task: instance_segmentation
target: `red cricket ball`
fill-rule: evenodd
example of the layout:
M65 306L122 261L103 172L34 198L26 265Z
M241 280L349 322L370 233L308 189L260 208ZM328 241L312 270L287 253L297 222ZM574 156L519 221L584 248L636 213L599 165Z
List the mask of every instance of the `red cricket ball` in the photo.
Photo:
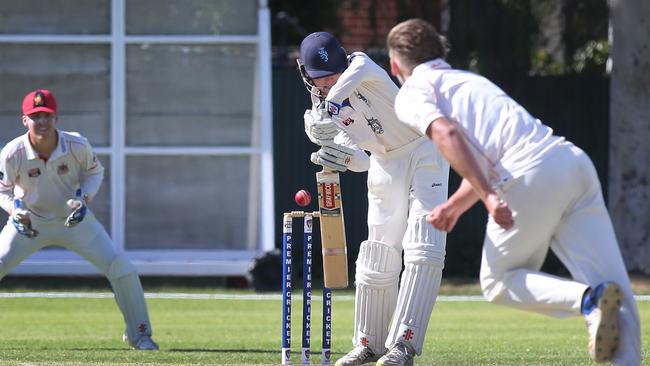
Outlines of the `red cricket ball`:
M295 201L300 207L304 207L310 204L311 200L311 196L309 192L305 190L299 190L295 195L294 197Z

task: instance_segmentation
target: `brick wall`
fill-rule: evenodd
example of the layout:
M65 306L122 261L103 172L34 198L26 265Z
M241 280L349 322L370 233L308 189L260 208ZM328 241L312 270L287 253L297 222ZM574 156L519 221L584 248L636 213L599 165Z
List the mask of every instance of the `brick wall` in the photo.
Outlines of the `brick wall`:
M339 39L342 45L347 52L360 51L376 48L384 48L386 37L392 26L396 24L398 16L397 4L397 0L346 0L338 12L341 19L342 29Z

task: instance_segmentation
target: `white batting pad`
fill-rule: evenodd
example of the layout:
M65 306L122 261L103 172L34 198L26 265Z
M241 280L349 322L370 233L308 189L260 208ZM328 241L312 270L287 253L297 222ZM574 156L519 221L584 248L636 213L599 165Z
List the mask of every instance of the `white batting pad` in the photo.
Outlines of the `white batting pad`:
M383 354L385 350L384 346L388 332L388 326L396 305L399 274L401 270L401 254L397 249L377 241L365 241L361 244L356 266L355 326L352 344L368 346L376 354Z
M109 271L108 278L112 286L116 301L123 314L126 325L126 333L130 343L134 344L143 335L151 336L152 333L151 326L143 291L138 275L133 266L124 255L118 255L111 264Z
M396 310L392 320L389 334L386 344L387 348L400 341L410 344L418 354L421 354L423 344L430 316L439 292L444 263L446 235L426 223L423 217L408 226L406 239L426 240L427 242L404 242L404 256L405 268L402 275Z

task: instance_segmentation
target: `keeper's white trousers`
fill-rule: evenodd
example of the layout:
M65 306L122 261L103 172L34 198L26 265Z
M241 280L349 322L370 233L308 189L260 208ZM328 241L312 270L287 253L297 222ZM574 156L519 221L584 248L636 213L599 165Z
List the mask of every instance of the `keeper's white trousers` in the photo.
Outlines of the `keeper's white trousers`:
M35 252L47 246L60 246L75 252L89 261L104 274L108 275L110 265L118 255L110 238L101 224L97 220L92 212L88 211L84 220L72 228L64 227L64 218L60 220L42 220L31 215L33 227L39 231L39 236L30 239L18 233L12 223L8 220L0 235L0 280L12 269Z
M581 298L588 286L596 286L605 281L614 281L620 285L624 295L623 304L620 311L620 347L613 361L615 365L640 365L641 350L640 341L640 322L637 307L608 212L605 206L597 173L589 157L580 149L567 141L551 149L540 164L533 167L522 176L504 184L502 188L504 198L513 211L515 223L512 229L504 231L490 218L483 247L481 271L481 285L485 296L489 301L557 317L580 316ZM550 247L570 272L574 280L566 280L539 271Z
M83 221L70 228L64 226L65 218L50 220L42 220L32 215L31 219L33 228L39 231L39 236L30 239L18 233L12 222L8 220L6 224L0 233L0 279L33 253L47 246L60 246L75 252L90 262L107 277L111 284L118 305L125 318L127 336L133 345L143 335L151 336L151 326L143 290L135 268L123 253L116 250L110 237L92 212L88 211Z

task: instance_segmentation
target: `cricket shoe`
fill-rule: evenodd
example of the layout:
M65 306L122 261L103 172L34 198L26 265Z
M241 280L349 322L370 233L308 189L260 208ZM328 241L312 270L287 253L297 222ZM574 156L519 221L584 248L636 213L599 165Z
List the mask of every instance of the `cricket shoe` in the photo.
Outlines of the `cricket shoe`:
M152 340L150 336L146 335L140 336L137 342L131 342L128 337L126 333L123 336L123 341L129 344L133 348L137 350L158 350L159 346Z
M376 362L378 360L378 356L369 348L361 345L357 346L347 354L341 358L336 361L335 366L352 366L363 365L363 364Z
M588 290L583 299L582 308L582 312L585 317L589 335L588 348L590 356L595 362L600 363L611 361L618 347L619 341L619 311L622 300L622 294L618 284L611 282L605 282L592 289Z
M398 341L395 345L390 348L388 352L377 361L376 366L412 366L414 358L416 351L406 344Z

